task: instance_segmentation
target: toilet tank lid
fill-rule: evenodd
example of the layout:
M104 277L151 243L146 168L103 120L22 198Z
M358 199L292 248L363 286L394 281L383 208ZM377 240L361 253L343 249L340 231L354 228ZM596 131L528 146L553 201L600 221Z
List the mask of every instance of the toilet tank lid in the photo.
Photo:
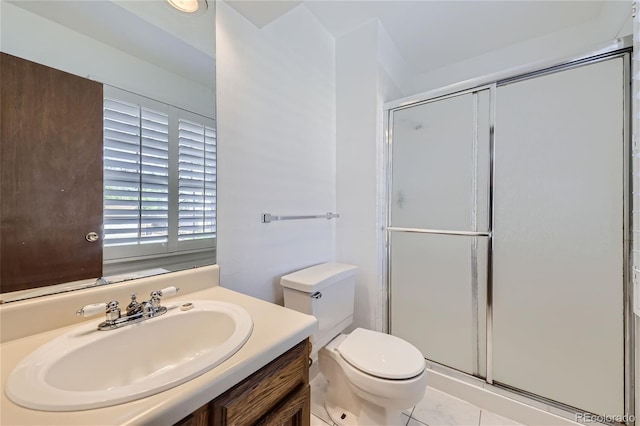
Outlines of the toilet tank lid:
M323 263L291 273L282 277L280 283L284 287L304 292L311 293L318 291L343 279L355 275L357 267L353 265L338 263Z

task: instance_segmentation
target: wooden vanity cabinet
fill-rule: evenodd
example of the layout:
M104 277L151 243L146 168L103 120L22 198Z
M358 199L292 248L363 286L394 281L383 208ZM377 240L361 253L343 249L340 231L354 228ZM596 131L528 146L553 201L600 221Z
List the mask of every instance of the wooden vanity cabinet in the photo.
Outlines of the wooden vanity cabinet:
M310 426L310 393L308 360L310 345L308 338L215 399L180 421L174 426L247 426L251 425L268 426Z

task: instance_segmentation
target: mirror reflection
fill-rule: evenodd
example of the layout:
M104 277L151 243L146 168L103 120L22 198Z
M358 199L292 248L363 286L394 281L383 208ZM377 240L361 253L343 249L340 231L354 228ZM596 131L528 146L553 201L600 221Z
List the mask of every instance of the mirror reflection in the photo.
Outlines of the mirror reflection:
M215 38L215 13L213 0L192 2L193 14L175 9L167 0L19 1L0 2L1 97L0 188L0 288L2 302L125 280L215 263L216 217Z

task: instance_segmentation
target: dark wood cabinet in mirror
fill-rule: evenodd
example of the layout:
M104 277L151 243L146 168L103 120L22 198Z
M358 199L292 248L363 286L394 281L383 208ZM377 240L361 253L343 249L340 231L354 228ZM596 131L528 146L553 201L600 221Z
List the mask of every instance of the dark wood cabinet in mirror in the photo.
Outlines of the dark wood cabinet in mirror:
M211 264L215 263L216 219L215 36L215 1L200 2L204 9L193 15L176 11L164 0L30 1L0 1L0 49L2 53L0 211L0 303Z

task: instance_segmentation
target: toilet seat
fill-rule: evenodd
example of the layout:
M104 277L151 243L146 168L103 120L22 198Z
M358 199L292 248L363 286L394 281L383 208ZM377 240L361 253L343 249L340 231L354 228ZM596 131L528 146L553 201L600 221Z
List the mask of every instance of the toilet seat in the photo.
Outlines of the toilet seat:
M349 363L340 353L338 348L349 336L344 334L339 336L333 341L319 351L320 370L330 382L337 375L342 374L353 391L363 398L377 405L401 410L419 402L424 394L427 382L427 369L425 368L417 376L405 379L390 379L377 377L362 370ZM338 367L339 373L334 370L326 370L330 364L325 359L332 359Z
M353 367L368 375L387 380L407 380L418 376L424 372L426 365L425 359L418 349L409 343L395 336L369 330L357 328L348 335L337 347L337 351L344 360Z

